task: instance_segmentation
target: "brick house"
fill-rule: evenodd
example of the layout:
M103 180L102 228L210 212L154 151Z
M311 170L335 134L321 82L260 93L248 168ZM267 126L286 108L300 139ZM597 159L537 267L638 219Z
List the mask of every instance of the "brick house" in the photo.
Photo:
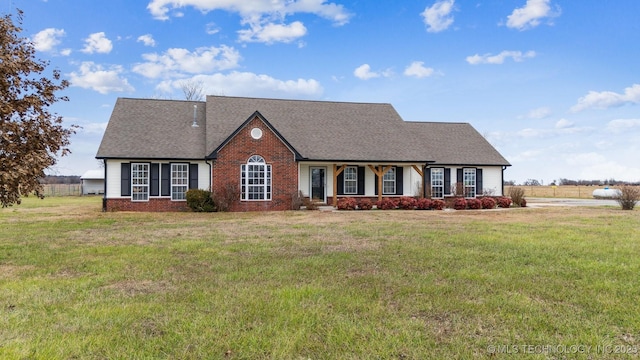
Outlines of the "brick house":
M186 209L185 193L190 188L237 192L238 199L231 207L232 211L285 210L291 209L291 199L298 191L320 203L333 204L341 197L366 197L376 200L385 197L411 196L448 197L459 191L469 198L484 194L503 195L503 172L509 164L469 123L405 122L390 104L333 102L208 96L205 101L188 101L118 98L96 157L105 161L104 210L163 211L178 211Z

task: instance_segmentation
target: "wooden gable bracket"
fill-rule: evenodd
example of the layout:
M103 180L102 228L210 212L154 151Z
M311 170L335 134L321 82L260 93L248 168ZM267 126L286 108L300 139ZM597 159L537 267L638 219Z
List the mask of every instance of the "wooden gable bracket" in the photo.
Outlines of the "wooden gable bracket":
M333 164L333 206L336 207L337 205L337 180L338 176L342 173L347 166L348 165L343 165L339 167L335 164Z
M384 169L382 165L376 167L372 165L368 165L369 168L377 175L378 179L378 201L382 201L383 183L383 177L386 172L390 170L393 166L394 165L387 165Z
M416 165L412 165L412 168L422 177L424 177L423 171L418 167Z

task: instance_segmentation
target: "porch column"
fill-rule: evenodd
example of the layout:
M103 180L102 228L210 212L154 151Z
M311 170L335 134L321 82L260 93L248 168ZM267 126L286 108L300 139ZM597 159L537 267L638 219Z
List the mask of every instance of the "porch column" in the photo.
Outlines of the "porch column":
M369 168L377 175L378 179L378 201L382 201L383 185L383 177L386 172L390 170L393 166L394 165L388 165L384 168L383 165L376 167L372 165L368 165Z
M343 172L343 171L346 167L346 165L343 165L339 167L335 164L333 164L333 206L336 207L337 205L337 179L339 174Z

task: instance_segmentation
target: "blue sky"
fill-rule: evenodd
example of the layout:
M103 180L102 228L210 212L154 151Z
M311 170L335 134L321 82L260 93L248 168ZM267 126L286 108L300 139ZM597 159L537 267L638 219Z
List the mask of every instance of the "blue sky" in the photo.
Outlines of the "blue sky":
M2 0L0 11L4 14L24 10L23 32L36 46L38 57L61 71L72 84L64 93L71 101L54 105L52 110L82 128L72 139L72 155L62 158L50 174L79 175L99 166L94 157L117 97L183 99L180 84L185 81L201 82L206 94L297 99L391 103L406 121L469 122L514 165L505 171L505 179L521 182L531 178L547 183L558 178L640 180L640 0L472 0L407 1L389 0L364 1L350 0L122 0L100 1L72 0Z

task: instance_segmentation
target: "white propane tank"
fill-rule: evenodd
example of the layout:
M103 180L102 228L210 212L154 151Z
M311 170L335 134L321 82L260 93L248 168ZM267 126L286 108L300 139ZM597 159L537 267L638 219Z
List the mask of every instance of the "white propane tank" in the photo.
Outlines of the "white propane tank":
M621 193L619 189L611 189L607 187L603 188L605 189L597 189L593 191L593 197L597 199L609 199L613 198L618 197Z

